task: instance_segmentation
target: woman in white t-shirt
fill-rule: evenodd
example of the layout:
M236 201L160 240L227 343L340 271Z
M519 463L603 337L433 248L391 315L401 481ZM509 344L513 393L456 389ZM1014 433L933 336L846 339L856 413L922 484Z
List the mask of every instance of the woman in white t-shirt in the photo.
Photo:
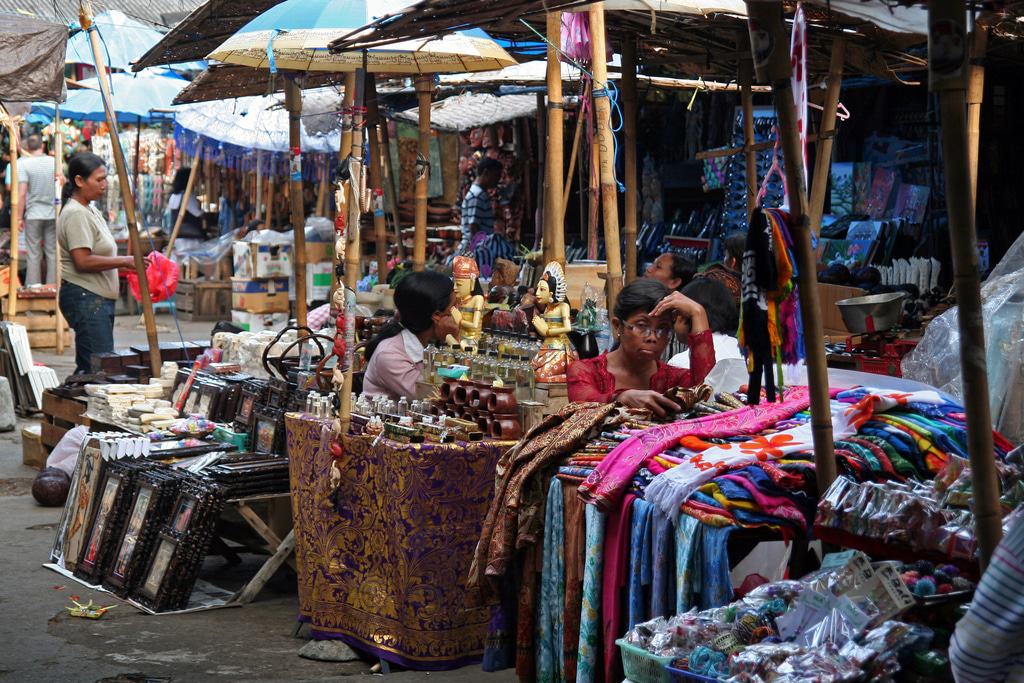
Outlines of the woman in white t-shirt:
M716 361L732 358L742 358L737 339L739 324L739 311L728 288L719 281L708 278L695 278L680 290L680 294L700 304L706 312L714 346ZM688 319L680 315L676 320L675 332L678 339L683 340L689 337ZM689 368L690 353L684 352L671 357L669 363L672 367Z
M62 283L59 294L59 308L75 333L76 374L87 373L91 370L91 354L114 351L113 334L115 303L119 293L118 269L134 268L133 256L117 256L116 243L102 215L91 203L105 195L107 188L107 173L104 160L95 154L86 152L73 155L68 164L68 174L63 193L63 206L57 224L57 238L60 248Z

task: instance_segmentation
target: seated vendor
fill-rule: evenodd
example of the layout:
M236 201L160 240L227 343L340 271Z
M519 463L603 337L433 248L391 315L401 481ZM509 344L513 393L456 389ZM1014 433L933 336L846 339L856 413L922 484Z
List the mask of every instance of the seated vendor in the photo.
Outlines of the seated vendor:
M699 304L706 312L709 326L712 331L716 362L726 359L737 359L742 358L737 338L739 323L739 311L728 288L719 281L709 278L696 278L680 290L681 294ZM682 316L677 316L675 330L677 338L685 344L691 333L688 325L689 320ZM668 362L672 367L690 368L690 354L686 351L673 355Z
M655 280L646 278L636 280L623 288L616 302L612 324L618 343L615 349L592 359L576 361L568 371L568 393L570 401L619 402L632 407L648 409L661 418L678 411L678 405L662 394L674 387L690 387L700 384L715 364L714 347L706 313L700 305L678 292L670 292L666 286ZM690 332L688 338L691 360L691 369L672 368L659 360L674 330L674 321L681 317L686 321Z
M713 264L696 276L700 278L707 278L719 281L728 288L736 305L739 306L742 285L740 271L746 246L746 233L735 231L726 236L724 241L725 251L725 257L721 263Z
M404 396L411 400L417 396L416 384L422 377L425 346L432 342L442 342L449 335L458 336L460 330L451 313L456 303L452 279L434 271L412 272L401 280L395 290L394 298L397 311L394 317L366 347L367 368L364 376L363 393L371 395L384 395L396 400Z

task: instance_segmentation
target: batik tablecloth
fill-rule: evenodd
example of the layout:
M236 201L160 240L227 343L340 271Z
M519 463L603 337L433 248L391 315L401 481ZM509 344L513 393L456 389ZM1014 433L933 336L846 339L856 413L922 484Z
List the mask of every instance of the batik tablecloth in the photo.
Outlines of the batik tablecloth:
M310 622L314 638L336 638L393 663L420 670L444 670L481 659L491 607L466 608L464 584L493 490L496 462L512 442L411 445L359 436L345 437L339 490L332 495L329 478L331 458L324 433L326 422L290 413L286 418L299 589L300 617Z

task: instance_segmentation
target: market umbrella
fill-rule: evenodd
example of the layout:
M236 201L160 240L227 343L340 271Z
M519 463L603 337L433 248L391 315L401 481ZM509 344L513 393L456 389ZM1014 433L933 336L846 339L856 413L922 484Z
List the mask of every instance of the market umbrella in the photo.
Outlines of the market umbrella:
M210 54L211 60L260 68L303 71L344 72L364 68L364 55L362 51L330 53L327 46L333 39L362 27L386 12L396 10L405 3L358 0L287 0L256 17ZM365 67L369 72L394 74L453 73L499 69L517 63L506 51L482 31L474 30L395 44L383 49L371 49L365 55Z
M134 74L115 73L110 75L111 92L116 96L115 112L119 121L127 123L150 123L155 119L168 117L160 111L170 109L175 97L189 82L164 69L153 69ZM60 112L62 118L84 121L106 121L98 79L92 78L79 81L84 88L70 92ZM32 112L53 118L55 111L55 104L42 102L33 104Z
M273 96L247 97L177 106L175 114L175 126L191 133L219 142L244 148L273 152L287 152L290 146L288 114L280 97ZM326 130L309 117L330 117L329 111L338 111L342 100L334 89L324 89L304 99L301 132L301 147L304 152L330 153L339 150L340 134L336 127Z
M164 37L162 33L154 28L132 18L117 10L110 10L101 13L95 17L94 22L101 36L101 42L105 51L104 55L109 61L108 68L129 71L133 63ZM68 39L65 63L94 64L88 33L80 30ZM199 61L174 65L175 70L200 70L205 67Z

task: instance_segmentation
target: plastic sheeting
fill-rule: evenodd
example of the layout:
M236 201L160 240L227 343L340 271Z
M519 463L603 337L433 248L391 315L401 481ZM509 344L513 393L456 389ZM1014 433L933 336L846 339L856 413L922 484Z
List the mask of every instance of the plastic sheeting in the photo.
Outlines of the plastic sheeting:
M1016 445L1024 440L1024 235L1020 235L981 287L983 308L990 403L994 428ZM959 341L958 308L954 307L934 319L928 326L920 344L902 360L903 376L929 384L962 400L963 392Z
M3 58L0 62L0 99L12 102L28 102L39 100L62 102L66 99L64 75L65 57L69 29L63 25L20 16L4 15L0 25L0 54Z

